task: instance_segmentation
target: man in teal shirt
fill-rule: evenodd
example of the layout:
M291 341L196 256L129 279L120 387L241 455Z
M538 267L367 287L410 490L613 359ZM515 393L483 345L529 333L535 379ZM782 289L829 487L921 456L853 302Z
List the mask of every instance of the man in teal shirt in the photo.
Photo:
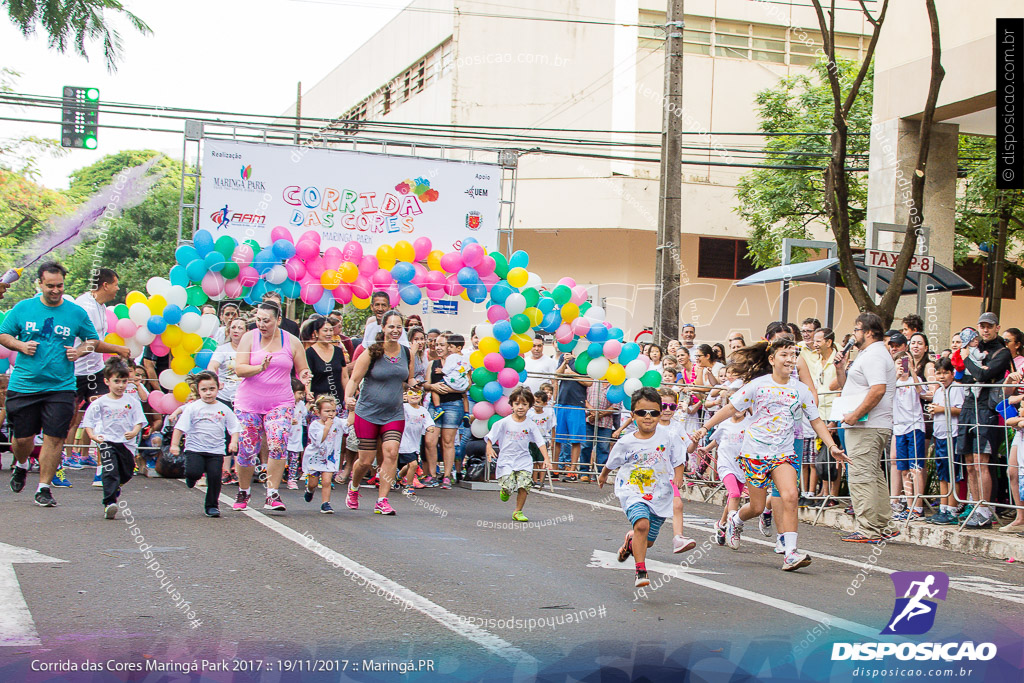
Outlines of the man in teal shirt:
M26 481L29 455L36 435L42 432L44 439L40 455L40 481L35 498L37 504L48 508L57 505L50 492L50 483L58 468L63 446L75 409L76 379L74 373L74 361L89 352L112 353L122 352L122 348L98 340L95 328L84 309L63 297L66 270L57 262L47 262L38 267L38 283L42 295L17 303L0 324L0 345L19 353L11 378L5 406L14 437L13 449L16 461L10 484L13 492L21 492ZM83 340L78 347L72 346L76 338Z

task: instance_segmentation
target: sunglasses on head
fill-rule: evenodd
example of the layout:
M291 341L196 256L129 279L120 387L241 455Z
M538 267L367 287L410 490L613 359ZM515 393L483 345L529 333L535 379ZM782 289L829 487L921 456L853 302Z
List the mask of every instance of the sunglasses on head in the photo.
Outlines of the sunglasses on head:
M667 410L672 411L676 410L677 406L677 403L663 403L661 404L662 410Z
M638 417L659 417L662 411L657 409L639 409L633 411L633 414Z

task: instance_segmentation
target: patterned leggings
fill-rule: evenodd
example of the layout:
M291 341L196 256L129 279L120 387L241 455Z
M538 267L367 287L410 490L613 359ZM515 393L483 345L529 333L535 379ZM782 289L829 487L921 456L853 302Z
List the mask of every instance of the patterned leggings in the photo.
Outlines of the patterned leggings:
M241 467L253 467L258 464L262 433L266 433L269 455L269 459L286 459L288 454L286 449L294 407L289 405L276 408L263 415L256 413L236 411L236 416L242 427L242 432L236 464Z

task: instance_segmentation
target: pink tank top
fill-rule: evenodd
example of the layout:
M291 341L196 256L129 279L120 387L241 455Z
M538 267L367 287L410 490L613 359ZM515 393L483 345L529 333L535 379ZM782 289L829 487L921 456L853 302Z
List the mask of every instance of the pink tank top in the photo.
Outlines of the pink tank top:
M238 411L264 415L278 407L294 405L294 395L291 385L291 379L294 369L292 353L290 347L291 336L281 330L281 348L270 353L271 359L270 363L264 371L254 376L243 378L238 387L234 405ZM257 330L250 355L249 364L260 365L268 353L261 348L263 338Z

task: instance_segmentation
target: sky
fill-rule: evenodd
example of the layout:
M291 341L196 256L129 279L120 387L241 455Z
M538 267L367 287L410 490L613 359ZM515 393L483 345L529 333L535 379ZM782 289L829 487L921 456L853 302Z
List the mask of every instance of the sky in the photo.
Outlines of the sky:
M294 102L298 80L306 92L399 12L400 0L375 3L340 0L177 0L170 2L127 0L124 4L151 27L153 34L144 36L122 22L117 22L124 42L123 57L116 73L108 73L99 43L87 45L88 61L71 51L64 55L48 47L44 34L25 39L3 12L0 16L0 65L21 73L12 89L23 94L60 96L64 85L98 87L102 100L262 114L279 114ZM154 148L176 159L182 156L182 136L178 134L101 129L98 150L72 150L62 159L41 158L39 182L54 189L67 188L69 173L99 160L104 155L126 149ZM34 124L0 120L0 139L29 135L59 139L59 124ZM0 116L60 121L60 109L20 108L0 105ZM118 117L101 114L100 123L146 126L142 117ZM152 127L181 129L181 121L153 120Z

